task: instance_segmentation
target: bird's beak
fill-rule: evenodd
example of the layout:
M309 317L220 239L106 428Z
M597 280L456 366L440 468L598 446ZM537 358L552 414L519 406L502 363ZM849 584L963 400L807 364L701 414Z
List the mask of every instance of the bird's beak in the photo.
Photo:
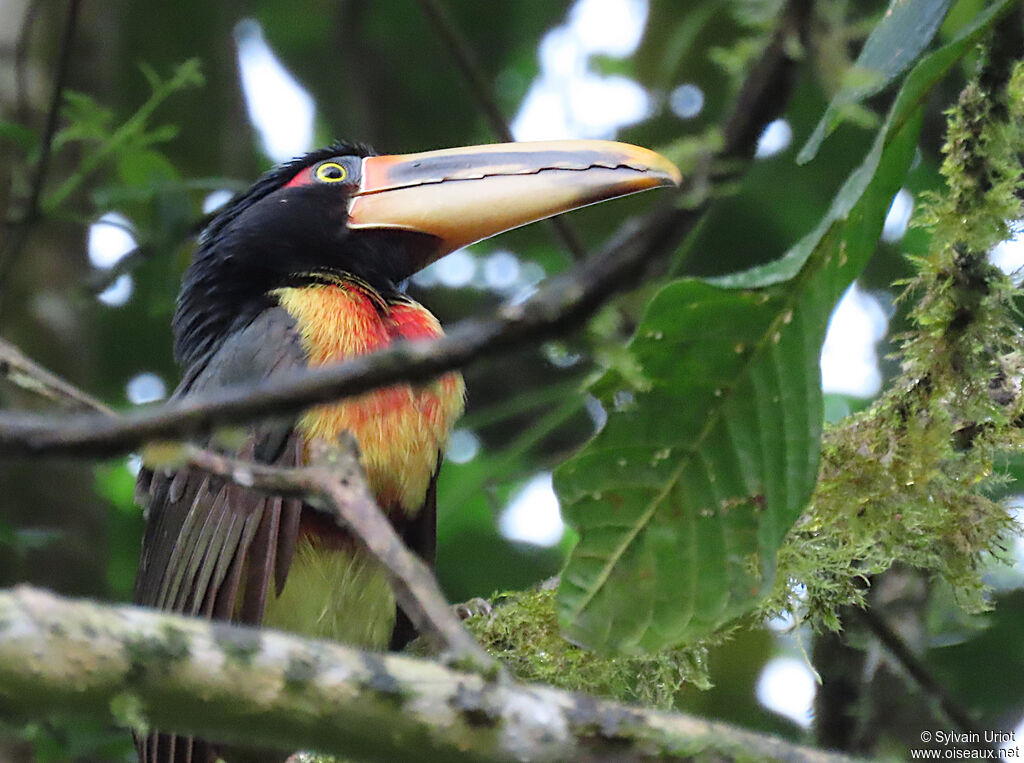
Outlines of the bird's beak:
M448 149L413 154L364 157L360 184L349 200L349 227L353 229L398 229L430 234L441 242L435 259L464 246L514 228L590 204L660 186L680 184L680 171L664 157L647 149L612 141L577 140L567 141L510 143Z

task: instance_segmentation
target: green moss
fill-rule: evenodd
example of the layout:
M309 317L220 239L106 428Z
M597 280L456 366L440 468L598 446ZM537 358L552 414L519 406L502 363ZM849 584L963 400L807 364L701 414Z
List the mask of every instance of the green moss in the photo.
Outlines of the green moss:
M494 598L494 611L489 615L477 615L466 620L465 625L489 652L503 661L517 678L530 682L541 682L560 688L663 708L671 708L684 685L708 688L706 654L709 644L703 643L641 657L608 657L581 649L565 641L558 630L553 589L500 594Z
M1007 222L1024 216L1019 148L1024 142L1024 68L1018 63L1001 89L984 90L985 75L966 87L950 113L942 169L948 190L926 197L915 221L931 233L930 254L913 260L918 274L906 284L903 301L916 300L909 312L913 328L901 338L902 374L870 409L845 419L825 432L818 485L812 503L779 552L779 586L765 610L802 611L815 622L838 629L835 611L842 605L862 602L868 578L889 568L896 561L928 571L949 584L961 605L974 612L987 606L981 565L987 554L997 553L1014 526L1005 506L987 495L1000 478L993 468L997 455L1021 449L1024 410L1017 382L1023 371L1016 286L986 259L991 246L1008 237ZM793 583L806 585L806 598L796 600Z

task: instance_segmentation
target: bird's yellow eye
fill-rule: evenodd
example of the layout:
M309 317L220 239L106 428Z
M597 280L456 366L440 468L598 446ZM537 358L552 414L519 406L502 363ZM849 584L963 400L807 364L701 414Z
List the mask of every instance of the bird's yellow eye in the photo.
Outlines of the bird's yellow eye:
M329 183L334 183L344 181L348 176L348 172L344 166L337 162L329 161L321 164L316 168L315 175L316 179L322 182Z

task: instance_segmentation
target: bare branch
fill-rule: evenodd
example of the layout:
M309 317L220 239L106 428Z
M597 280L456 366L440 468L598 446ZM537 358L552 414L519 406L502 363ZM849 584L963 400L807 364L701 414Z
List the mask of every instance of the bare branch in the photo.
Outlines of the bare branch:
M406 547L375 502L366 484L355 442L349 435L341 445L315 457L318 466L284 469L235 459L194 447L186 450L191 465L245 487L280 495L300 497L331 516L340 527L354 533L356 537L387 571L396 599L420 633L435 645L447 652L446 657L463 666L489 670L497 669L496 663L463 627L446 600L427 566Z
M96 412L109 416L116 416L115 412L100 401L47 370L23 354L18 347L0 338L0 377L4 377L13 384L50 400L60 405L77 409Z
M134 449L146 442L159 439L176 439L204 433L220 425L234 424L268 416L293 414L315 403L337 400L397 382L424 383L447 371L563 333L579 325L616 294L634 285L648 256L671 249L694 221L689 210L680 210L662 206L640 224L628 224L604 251L566 274L550 281L525 303L504 306L496 317L471 319L457 324L445 337L425 342L397 343L385 351L355 358L342 364L306 369L280 381L225 388L215 393L178 399L114 419L94 414L56 420L52 417L0 412L0 456L65 455L84 457L105 457Z
M509 126L494 97L480 62L474 50L440 0L418 0L421 9L440 40L447 48L456 66L494 133L503 141L510 142L515 140Z
M765 125L780 116L788 102L796 72L796 62L794 51L806 45L809 38L808 29L813 10L813 0L789 0L783 10L777 27L768 45L746 79L731 113L724 126L724 157L748 159L754 156L758 140Z
M368 760L529 761L574 761L705 758L721 761L767 759L797 763L839 763L850 759L691 716L655 711L446 668L433 662L396 655L378 655L274 632L219 624L126 606L114 607L63 599L37 589L21 587L0 594L0 702L6 712L27 715L68 713L123 725L144 723L170 731L291 751L310 748Z
M409 551L378 507L367 486L360 462L357 442L347 433L338 444L314 456L316 466L294 469L283 469L236 459L193 446L187 446L185 451L190 465L245 487L273 493L300 497L333 517L339 527L352 532L365 549L381 563L388 575L396 599L420 633L437 647L446 651L446 657L460 664L491 670L496 667L493 660L461 625L425 564ZM111 409L29 359L15 346L0 338L0 374L22 387L57 402L96 411L107 416L117 416Z
M426 342L397 344L384 351L335 365L308 369L286 380L223 389L215 394L180 399L112 420L94 416L58 421L45 417L0 412L0 456L57 455L104 457L121 453L156 439L177 439L208 432L218 426L243 422L270 415L292 415L311 405L356 395L378 387L401 382L426 382L444 372L563 334L581 324L617 294L637 285L650 263L663 260L697 224L710 203L709 198L689 207L679 207L677 197L640 220L627 223L597 255L575 265L571 271L546 283L532 298L519 305L506 305L496 317L471 319L455 325L446 337ZM777 116L789 93L793 62L787 42L794 33L802 36L807 20L808 0L789 0L772 42L747 80L726 131L731 137L717 159L744 159L752 155L759 129ZM693 187L702 188L708 178L691 178ZM735 178L736 168L714 179Z
M975 735L978 740L986 739L986 734L971 716L949 693L927 667L877 612L870 608L862 608L851 607L850 610L874 636L910 678L925 694L935 700L945 717L962 731ZM997 745L985 744L980 747L995 749Z

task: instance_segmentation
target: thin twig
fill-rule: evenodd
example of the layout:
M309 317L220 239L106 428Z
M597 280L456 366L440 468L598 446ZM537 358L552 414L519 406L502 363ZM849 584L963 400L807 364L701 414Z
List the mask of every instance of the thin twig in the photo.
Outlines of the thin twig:
M474 50L440 0L419 0L422 11L449 52L453 60L495 134L503 141L510 142L515 140L508 123L494 98L480 62ZM576 231L568 221L561 217L554 217L547 221L575 261L582 261L586 255L586 248Z
M41 194L45 183L62 103L71 61L73 44L76 33L81 0L68 0L68 4L51 94L49 107L40 145L40 152L24 209L19 220L5 226L7 230L6 240L0 252L0 286L8 282L8 277L26 242L31 227L38 220Z
M61 40L58 59L44 131L42 137L40 154L24 217L26 223L30 224L35 221L39 210L39 204L49 165L61 107L72 55L73 44L76 33L81 0L68 0L68 8L65 18L65 24Z
M288 469L234 459L196 447L185 449L190 465L245 487L278 495L300 497L331 516L339 527L352 532L371 555L379 561L387 572L396 600L422 635L445 652L449 660L468 668L494 670L497 664L463 627L445 598L427 566L406 547L371 495L359 462L358 447L350 436L318 458L316 466Z
M14 53L14 65L16 96L16 113L20 121L27 121L29 115L30 105L28 90L28 54L33 30L38 17L41 0L30 0L25 7Z
M945 716L962 731L975 735L980 740L985 739L985 734L968 712L954 699L917 656L873 609L850 608L855 615L878 640L895 660L926 695L934 699ZM995 749L996 745L988 745L980 742L977 744Z
M131 274L140 267L150 261L154 252L152 247L137 245L110 266L102 269L94 268L83 280L83 290L92 296L101 294L114 285L122 276Z
M97 412L107 416L116 416L115 412L100 401L44 368L28 357L16 346L0 338L0 376L23 389L42 396L60 405L80 410Z
M789 0L782 12L779 23L770 41L745 81L732 111L723 128L724 145L723 154L726 158L750 159L754 156L759 138L765 126L782 114L788 102L799 63L792 52L807 45L810 37L808 31L813 9L813 0Z
M419 5L439 38L446 47L494 133L503 141L510 142L515 141L509 126L492 94L490 86L483 72L483 68L473 48L462 34L454 20L439 0L419 0Z

